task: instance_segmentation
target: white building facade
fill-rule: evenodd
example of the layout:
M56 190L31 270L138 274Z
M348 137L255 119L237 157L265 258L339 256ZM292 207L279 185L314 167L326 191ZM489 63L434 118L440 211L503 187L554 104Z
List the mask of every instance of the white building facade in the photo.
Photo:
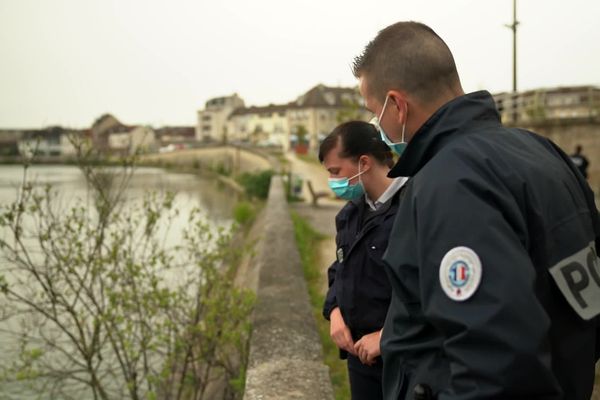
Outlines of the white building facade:
M323 85L317 85L294 101L283 105L271 105L260 107L239 108L232 112L229 118L227 126L228 136L233 140L239 140L257 144L265 144L279 146L286 150L299 142L307 144L310 150L315 152L321 140L335 128L341 122L352 119L368 120L373 116L364 107L362 98L356 88L330 87Z
M230 133L227 129L228 119L234 110L245 107L244 100L235 93L230 96L214 98L207 101L204 109L197 112L196 139L203 142L226 142Z

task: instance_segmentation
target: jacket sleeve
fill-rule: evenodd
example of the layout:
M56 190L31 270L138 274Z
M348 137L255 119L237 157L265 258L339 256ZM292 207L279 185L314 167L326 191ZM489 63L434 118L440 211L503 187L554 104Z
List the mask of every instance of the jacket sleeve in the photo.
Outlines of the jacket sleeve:
M325 319L329 320L331 312L334 308L338 307L336 296L336 292L334 283L336 274L338 267L338 262L337 260L332 263L327 272L328 276L328 284L329 288L327 292L322 312Z
M444 336L443 351L450 364L449 385L437 395L439 400L467 400L489 398L549 398L560 393L556 379L552 372L549 339L550 320L535 293L536 272L525 246L527 231L514 199L495 182L476 177L472 179L449 180L430 189L424 189L421 197L413 199L420 270L419 295L425 318ZM452 248L466 246L477 254L481 262L481 281L473 295L465 301L452 300L441 287L441 261Z

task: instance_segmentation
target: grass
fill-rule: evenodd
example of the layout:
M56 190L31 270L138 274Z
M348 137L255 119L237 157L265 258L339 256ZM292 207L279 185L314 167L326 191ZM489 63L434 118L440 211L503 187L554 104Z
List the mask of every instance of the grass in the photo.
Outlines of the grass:
M339 350L330 338L329 331L329 321L325 320L321 313L325 295L320 290L322 279L326 279L321 273L319 265L318 252L314 251L319 247L320 242L327 237L313 230L308 222L296 213L292 211L291 215L294 225L295 235L301 258L304 273L308 288L313 314L315 318L323 349L323 355L324 361L329 368L330 377L333 387L336 400L350 400L350 390L346 362L339 359Z

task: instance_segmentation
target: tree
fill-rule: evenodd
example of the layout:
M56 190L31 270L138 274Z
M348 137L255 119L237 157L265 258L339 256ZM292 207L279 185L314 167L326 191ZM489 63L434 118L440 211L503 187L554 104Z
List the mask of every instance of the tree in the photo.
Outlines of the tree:
M308 142L307 135L308 137L308 131L304 125L298 125L296 128L296 134L298 142L298 144L307 144Z
M44 398L143 399L201 399L210 397L211 390L220 385L225 398L235 398L235 393L229 382L239 375L239 360L245 357L249 327L247 320L253 301L252 294L234 287L236 257L229 242L230 233L207 226L198 210L192 212L180 244L172 247L165 246L164 238L169 234L169 222L178 212L173 206L174 195L147 194L142 202L128 206L123 201L125 190L134 169L132 163L125 163L122 173L81 162L81 167L90 188L93 207L77 201L61 211L52 186L40 188L27 180L27 166L17 200L0 208L0 255L0 314L4 332L14 344L12 353L3 355L0 390L7 395L44 393Z
M365 113L364 108L358 101L354 100L342 99L342 108L338 110L336 117L337 122L341 123L353 120L363 120L365 117Z

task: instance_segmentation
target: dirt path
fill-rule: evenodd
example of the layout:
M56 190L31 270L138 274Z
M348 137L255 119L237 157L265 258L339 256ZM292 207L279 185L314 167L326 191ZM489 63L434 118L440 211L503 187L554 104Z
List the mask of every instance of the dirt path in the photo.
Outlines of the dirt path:
M320 198L318 202L320 205L335 206L342 207L345 202L335 199L328 185L328 174L324 167L318 163L308 162L298 158L294 153L287 153L286 157L290 164L291 172L296 175L300 176L303 182L302 195L306 202L310 203L312 199L309 191L307 182L310 181L315 192L323 192L329 194L329 196Z

